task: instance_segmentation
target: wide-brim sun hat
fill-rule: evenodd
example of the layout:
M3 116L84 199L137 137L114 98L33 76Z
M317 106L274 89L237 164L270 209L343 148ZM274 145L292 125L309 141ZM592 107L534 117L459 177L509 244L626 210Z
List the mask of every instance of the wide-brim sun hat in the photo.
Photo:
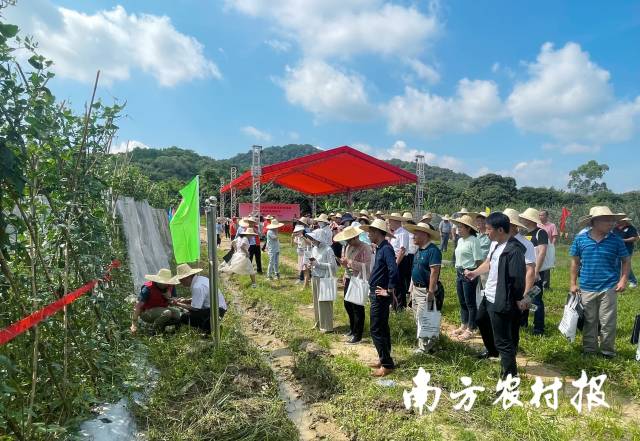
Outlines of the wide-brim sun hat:
M366 232L370 231L371 227L382 231L389 237L394 238L396 237L389 231L389 228L384 220L378 219L374 219L370 225L362 225L358 228Z
M526 229L527 227L523 225L520 221L520 215L518 211L514 209L510 208L504 208L503 212L509 219L511 224L516 226L520 228Z
M293 233L304 232L305 230L304 226L300 225L296 225L296 226L293 231Z
M329 223L330 221L328 217L324 212L314 219L313 220L317 222L322 222Z
M595 206L590 209L589 215L583 216L578 220L578 224L580 227L584 227L589 224L591 220L596 219L600 217L612 217L616 221L621 220L628 216L624 213L613 213L608 206Z
M433 214L430 212L426 212L428 213L424 213L421 218L420 221L421 222L425 220L432 220L433 218Z
M360 210L358 214L361 215L367 216L367 217L369 216L369 212L367 210L363 209L361 210Z
M539 211L533 208L529 207L524 212L519 215L521 222L522 220L523 219L537 224L540 222L539 217Z
M309 219L306 217L301 217L297 222L301 223L307 226L309 226Z
M306 235L306 236L317 242L322 243L323 243L324 239L323 234L324 236L324 234L321 229L317 229Z
M254 218L250 216L249 217L245 217L243 218L239 221L239 225L243 227L247 227L251 226L252 222L253 224L257 224L257 220Z
M184 278L198 273L202 271L202 269L189 267L189 265L185 263L186 264L181 264L177 266L176 272L176 276L175 277L179 280Z
M403 217L401 213L395 212L394 212L389 215L384 215L383 217L388 220L394 220L399 221L401 222L406 220L407 219Z
M349 240L359 236L360 234L364 232L361 228L350 226L345 228L340 232L335 235L333 239L336 242Z
M628 217L623 217L625 218L620 219L620 221L628 222L632 222L632 219Z
M266 227L268 230L280 228L286 225L280 222L275 218L273 218L270 224Z
M240 235L251 235L255 236L259 235L254 231L254 229L250 227L240 233Z
M153 282L158 283L169 285L176 285L180 282L174 275L173 277L170 270L165 268L161 268L157 274L146 274L144 277L145 279Z
M464 225L472 229L473 231L478 232L478 229L475 224L475 219L468 214L466 214L456 219L453 219L450 221L457 225Z
M407 211L402 214L402 216L404 219L405 220L414 220L413 215L412 213Z
M432 228L430 224L421 222L417 223L419 224L414 225L410 224L405 226L405 227L410 233L415 234L416 231L426 232L432 239L440 239L441 237L440 233L436 230Z
M375 214L377 216L384 216L384 213L382 211L378 210Z
M468 215L474 218L480 213L475 212L471 212L469 211L465 208L461 208L461 210L455 213L455 216L460 217L464 215Z

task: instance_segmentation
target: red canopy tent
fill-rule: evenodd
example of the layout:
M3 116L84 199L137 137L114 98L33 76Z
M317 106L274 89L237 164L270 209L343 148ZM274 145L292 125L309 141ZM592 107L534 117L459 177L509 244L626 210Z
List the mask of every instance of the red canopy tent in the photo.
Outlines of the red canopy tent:
M417 176L411 173L347 146L342 146L291 160L262 167L261 184L274 183L313 196L343 193L349 193L360 190L413 183L417 183ZM221 192L230 191L232 187L240 190L252 187L252 175L250 169L222 188Z

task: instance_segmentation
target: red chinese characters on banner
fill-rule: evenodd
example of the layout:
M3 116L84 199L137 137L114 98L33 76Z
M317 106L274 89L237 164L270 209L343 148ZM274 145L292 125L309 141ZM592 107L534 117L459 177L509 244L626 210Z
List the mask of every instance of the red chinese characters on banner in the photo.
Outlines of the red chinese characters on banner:
M290 222L292 219L300 217L300 208L299 204L262 203L260 205L261 216L271 215L281 222ZM252 208L252 203L239 203L239 213L241 217L248 216L251 214ZM289 224L282 228L281 231L291 231L291 225Z

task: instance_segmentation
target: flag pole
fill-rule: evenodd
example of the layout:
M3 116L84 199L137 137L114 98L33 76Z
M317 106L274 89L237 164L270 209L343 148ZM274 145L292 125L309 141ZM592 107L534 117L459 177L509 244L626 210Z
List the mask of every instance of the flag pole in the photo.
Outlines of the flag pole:
M217 211L217 200L213 195L207 199L205 208L207 231L207 243L208 253L209 275L210 314L210 319L212 327L212 336L216 350L219 346L220 334L218 308L219 310L218 297L217 293L218 291L217 284L218 280L217 267L217 243L216 239L217 231L216 227L217 223L216 215Z

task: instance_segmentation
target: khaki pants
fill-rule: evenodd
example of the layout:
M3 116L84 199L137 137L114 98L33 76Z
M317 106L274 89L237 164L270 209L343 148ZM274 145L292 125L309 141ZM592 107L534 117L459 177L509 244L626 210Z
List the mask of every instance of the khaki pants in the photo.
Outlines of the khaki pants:
M600 335L600 352L606 355L615 355L615 345L617 318L617 293L615 287L603 292L594 292L582 291L581 296L581 300L584 311L583 344L583 351L586 353L594 353L598 351L598 322L601 326Z
M431 302L435 300L427 301L428 296L426 288L419 288L414 286L411 292L412 300L412 306L416 323L416 327L418 328L419 318L423 311L428 305L431 306ZM427 353L435 345L437 338L430 339L428 338L418 338L418 349Z
M319 301L318 296L320 280L318 277L312 277L312 289L314 309L315 326L318 327L322 331L329 332L333 332L333 301Z
M156 307L144 311L140 314L140 318L147 323L153 324L157 331L162 332L166 326L179 323L181 314L180 309L173 307Z

